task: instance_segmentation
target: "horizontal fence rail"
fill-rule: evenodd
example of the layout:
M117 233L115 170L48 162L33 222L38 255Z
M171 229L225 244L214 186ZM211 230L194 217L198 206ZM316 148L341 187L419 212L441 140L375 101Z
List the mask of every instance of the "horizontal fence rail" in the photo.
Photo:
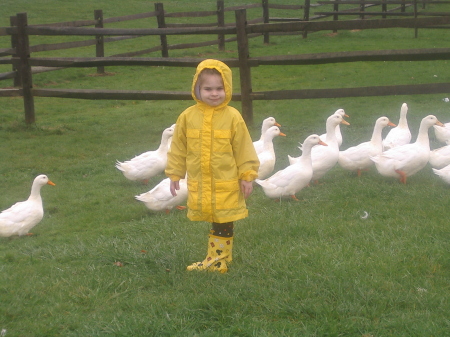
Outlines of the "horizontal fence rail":
M435 83L431 84L407 85L376 86L353 88L339 88L317 89L289 90L253 92L251 97L255 100L274 100L297 99L315 99L349 97L383 96L402 95L414 95L425 94L448 93L450 90L450 83Z
M246 33L287 32L309 30L329 30L334 28L343 30L354 29L374 29L397 28L424 28L441 24L449 24L450 13L446 16L442 16L435 18L416 18L400 19L364 20L357 21L353 20L345 21L301 22L278 23L262 24L254 24L246 28ZM97 28L59 27L43 27L29 26L25 28L25 34L30 35L57 36L91 36L95 35L112 36L128 35L132 36L167 35L201 35L230 34L235 35L237 31L235 27L211 27L205 28L199 27L183 28L103 28L100 33ZM10 27L5 30L11 35L18 35L18 27Z
M419 28L444 27L450 25L450 13L444 13L431 17L418 17L416 8L419 1L348 1L344 0L322 1L318 4L352 4L362 6L380 6L391 4L415 6L414 17L353 20L343 20L309 21L309 12L302 18L291 18L286 22L268 16L268 8L299 10L312 7L307 0L304 5L273 5L264 0L259 4L224 8L223 1L218 1L218 10L186 13L165 13L161 4L155 4L155 11L112 18L103 18L100 10L94 12L98 20L87 20L41 25L28 25L26 13L20 13L10 20L15 23L10 27L0 27L0 35L11 35L11 48L0 49L0 64L11 64L13 71L0 74L0 79L21 79L16 88L0 89L0 97L24 96L25 122L30 123L35 122L33 97L49 97L87 99L154 100L191 100L191 92L161 91L77 89L45 89L33 88L32 73L75 67L97 67L98 72L109 66L149 66L196 67L203 58L168 58L168 50L215 44L222 45L226 42L237 41L238 58L226 58L220 59L231 67L239 68L241 92L233 95L233 100L241 101L243 118L250 124L253 118L252 100L299 99L441 93L450 91L450 83L383 86L374 86L358 88L343 88L269 91L252 92L251 68L269 65L313 65L333 63L361 62L446 60L450 59L450 48L366 51L251 57L247 39L258 36L264 36L264 42L268 41L269 34L302 34L305 38L307 33L326 30L378 29L393 28ZM104 57L103 43L154 35L160 37L161 45L143 50ZM71 48L96 45L96 57L71 57L67 58L35 57L30 53ZM235 23L226 23L219 16L217 24L167 24L165 18L196 17L205 17L235 10ZM77 41L30 46L29 39L33 35L48 36L94 36L92 40ZM158 17L158 28L104 28L103 24L145 18ZM216 35L218 39L197 43L167 44L167 37L172 35ZM246 9L263 7L264 11L263 18L247 20ZM154 51L161 51L164 57L132 57ZM383 7L382 12L363 11L365 16L387 14L387 8ZM317 17L326 17L328 12L323 11ZM335 11L331 12L334 16L338 10L335 6ZM356 12L350 15L361 14Z
M325 53L292 55L273 56L269 56L249 58L248 63L249 67L255 67L261 65L312 65L332 63L353 62L361 61L365 62L370 61L415 61L446 60L450 59L450 48L434 48L432 49L414 49L392 50L379 50ZM196 67L202 59L198 58L137 58L115 57L106 57L102 58L30 58L29 62L31 66L54 67L82 67L109 66L163 66L186 67ZM239 67L239 59L231 59L222 58L221 60L231 67Z

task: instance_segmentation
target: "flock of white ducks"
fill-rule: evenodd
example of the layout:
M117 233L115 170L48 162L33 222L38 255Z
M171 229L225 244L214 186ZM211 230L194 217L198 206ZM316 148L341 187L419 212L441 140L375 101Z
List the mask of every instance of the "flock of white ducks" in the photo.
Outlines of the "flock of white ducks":
M343 151L338 150L342 142L340 124L351 125L342 117L348 117L343 109L339 109L326 120L326 134L319 136L315 134L308 136L300 147L302 155L298 157L288 156L290 165L269 177L275 168L276 157L272 139L278 136L286 136L280 131L280 126L273 117L266 118L262 124L260 139L253 143L260 162L259 178L255 182L261 186L267 196L276 199L287 197L297 199L295 195L311 182L319 179L338 163L344 169L360 173L374 164L381 175L398 178L402 183L406 183L406 178L422 170L428 162L433 167L433 172L445 182L450 185L450 123L443 124L433 115L429 115L422 119L416 141L410 144L411 135L406 118L408 107L405 102L401 108L399 124L391 130L382 141L382 130L387 126L396 126L386 117L381 117L376 120L371 139L358 145L350 147ZM40 191L45 184L56 185L45 175L39 175L34 180L29 198L25 201L17 203L0 213L0 237L31 235L29 231L41 221L44 213ZM175 124L163 131L160 144L157 150L144 153L124 162L117 161L116 166L128 180L146 182L151 178L163 172L167 163L167 156ZM169 212L172 208L185 209L182 205L188 197L186 179L180 179L180 189L175 197L170 194L170 180L165 178L151 190L134 197L151 210ZM434 127L436 139L446 145L430 152L428 129Z
M351 125L342 118L348 117L343 109L338 109L333 115L329 116L326 122L326 133L318 137L328 145L322 146L311 145L312 140L318 135L312 135L305 148L306 141L298 147L304 153L299 157L288 156L289 166L268 178L259 178L256 182L261 185L266 195L270 198L280 198L289 196L296 199L295 194L312 181L316 182L338 163L344 169L356 172L358 176L364 171L374 165L379 173L384 176L397 178L402 183L406 183L407 177L411 176L421 170L429 163L433 168L433 172L450 185L450 123L443 124L433 115L426 116L421 121L416 141L411 144L411 134L407 120L408 105L404 103L401 107L398 125L393 124L386 116L378 118L375 123L371 139L367 141L340 151L339 148L342 143L342 136L340 130L340 124ZM428 131L431 126L435 128L436 138L447 145L431 152ZM388 126L393 127L388 133L385 139L382 138L382 130ZM311 178L308 179L310 173L309 164L310 162L312 170ZM298 162L302 162L302 166L295 166ZM300 171L304 171L304 175L300 175Z

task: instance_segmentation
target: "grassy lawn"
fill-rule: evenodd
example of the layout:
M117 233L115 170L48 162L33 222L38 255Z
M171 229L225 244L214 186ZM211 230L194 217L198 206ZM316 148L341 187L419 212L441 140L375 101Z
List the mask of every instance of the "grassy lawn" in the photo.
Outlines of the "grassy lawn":
M359 178L336 165L320 182L296 194L300 201L276 202L267 198L258 186L248 201L250 217L237 222L233 265L227 274L186 272L186 265L204 258L209 224L187 220L185 211L173 210L170 214L150 212L133 197L148 190L165 177L161 174L145 185L128 181L114 166L116 160L127 160L143 152L157 148L163 132L192 101L94 101L36 97L36 125L25 126L22 98L0 98L0 211L28 197L33 178L44 172L56 185L42 188L45 216L30 237L0 238L0 330L6 329L6 336L419 336L449 336L450 239L448 217L450 188L434 175L429 165L408 180L407 186L379 175L374 168ZM261 120L273 115L287 136L274 139L278 170L288 166L288 155L299 156L298 144L311 134L325 132L325 119L338 108L345 108L350 125L342 127L344 149L369 139L376 119L384 114L397 124L402 103L409 105L408 121L415 140L421 118L434 113L442 123L450 122L450 104L441 100L450 94L302 100L254 101L254 125L249 127L253 139L259 138ZM267 66L252 69L253 91L307 88L332 88L400 84L450 82L449 61L382 62L313 66ZM250 41L251 56L358 50L448 47L449 30L420 30L416 40L412 29L388 30L309 34L307 40L297 36L272 36L270 45L263 45L261 37ZM194 69L160 67L106 67L109 76L95 76L95 68L69 69L39 74L33 78L35 87L74 88L99 88L133 90L189 90ZM27 11L30 24L93 18L93 9L103 9L106 17L152 11L154 3L107 1L37 1L7 1L2 6L1 26L9 26L9 15ZM236 43L228 43L223 54L214 47L170 51L170 56L226 58L237 56ZM199 0L188 5L181 1L168 0L163 2L167 11L215 10L215 1ZM107 55L142 48L130 42L107 47ZM47 55L94 55L94 48L51 53ZM429 11L450 10L449 5L429 5ZM239 87L238 70L233 68L235 92ZM430 129L431 148L440 147ZM0 48L7 48L10 40L0 37ZM226 6L238 5L243 1L225 1ZM0 88L11 86L12 81L1 81ZM281 11L273 16L295 16ZM10 71L9 66L1 66L0 72ZM173 37L171 44L183 39ZM231 103L240 110L240 102ZM286 0L284 4L299 4Z

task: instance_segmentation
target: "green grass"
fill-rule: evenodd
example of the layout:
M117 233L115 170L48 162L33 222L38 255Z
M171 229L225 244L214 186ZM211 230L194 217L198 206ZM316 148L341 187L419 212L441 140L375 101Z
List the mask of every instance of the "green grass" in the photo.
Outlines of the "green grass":
M174 211L169 214L150 212L133 197L148 190L165 176L157 176L146 186L126 180L114 166L115 160L125 160L158 146L162 130L173 123L190 101L100 101L35 98L37 124L25 126L22 100L18 98L0 98L0 211L27 197L34 177L44 172L56 185L42 188L45 217L32 231L35 236L0 240L0 329L6 329L6 336L386 336L448 336L450 326L448 201L450 189L427 167L409 179L407 185L382 177L373 169L360 178L337 167L327 174L320 185L304 189L297 195L301 201L272 202L258 186L248 201L250 216L236 223L234 262L228 274L185 272L186 265L204 258L209 224L187 220L185 211ZM259 137L260 122L267 116L274 116L288 136L275 138L278 170L288 165L287 155L299 155L297 144L312 133L324 133L326 118L338 108L344 108L349 115L350 126L343 126L343 149L369 139L376 119L384 114L397 124L401 103L408 102L408 117L414 140L421 119L432 112L443 122L450 122L450 105L441 100L448 95L417 95L314 100L254 101L254 125L249 128L253 139ZM328 88L396 84L449 82L448 62L353 63L334 66L286 67L260 67L252 69L254 91L301 88ZM310 34L306 40L293 36L271 37L271 45L262 46L262 38L251 40L251 56L371 49L395 49L445 47L450 35L448 31L420 30L416 40L411 30L341 32L334 37L326 32ZM93 77L94 69L70 69L35 75L34 84L39 87L132 89L137 90L189 90L194 69L158 67L106 67L115 76ZM136 1L133 8L126 2L97 2L92 10L89 2L51 1L43 2L5 1L1 25L8 25L9 15L26 10L35 23L86 19L94 9L103 8L111 16L153 10L147 2ZM222 58L236 56L236 44L229 43L225 54L213 47L171 52L171 56L204 56ZM164 1L165 7L172 11L188 10L183 1ZM197 1L188 9L215 8L213 1ZM238 71L234 69L235 92L239 87ZM439 147L430 131L432 148ZM1 87L11 86L11 82L2 80ZM369 213L368 219L360 219L365 211ZM227 7L239 3L226 1ZM89 14L82 16L74 8Z

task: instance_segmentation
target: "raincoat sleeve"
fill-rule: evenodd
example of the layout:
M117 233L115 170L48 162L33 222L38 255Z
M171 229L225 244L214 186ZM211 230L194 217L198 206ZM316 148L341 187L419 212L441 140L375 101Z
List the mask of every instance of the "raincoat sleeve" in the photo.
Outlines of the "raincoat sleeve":
M247 128L243 119L241 118L237 123L235 133L233 139L233 150L236 163L238 170L238 177L240 180L251 181L255 180L257 177L260 163L258 158L249 133Z
M187 152L186 135L186 131L185 114L181 114L177 121L170 148L167 158L167 163L165 171L166 176L170 178L173 181L178 181L186 176L186 158Z

